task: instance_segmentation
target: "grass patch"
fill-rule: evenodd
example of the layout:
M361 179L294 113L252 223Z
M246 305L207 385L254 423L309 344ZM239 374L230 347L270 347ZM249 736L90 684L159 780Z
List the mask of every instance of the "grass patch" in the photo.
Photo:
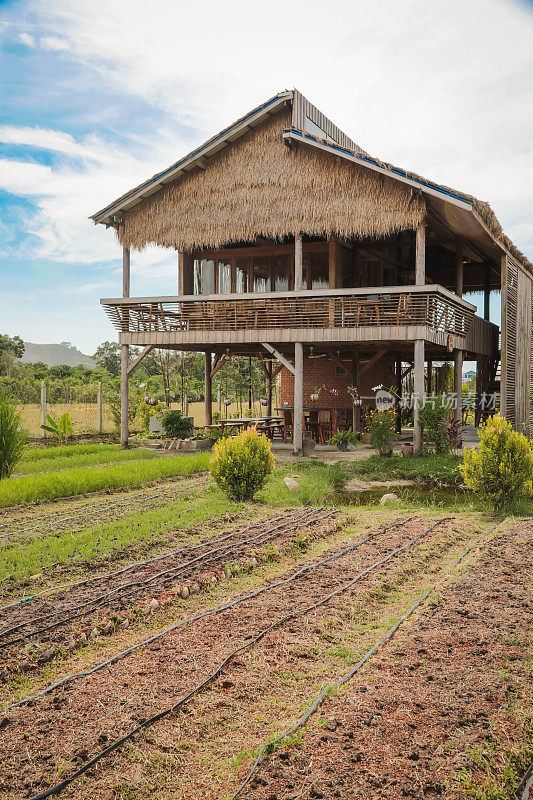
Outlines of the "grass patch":
M121 449L120 445L95 443L96 444L77 444L57 446L49 446L25 449L22 458L23 462L37 461L42 459L61 458L68 456L96 453L114 452L118 449Z
M207 470L210 457L209 453L202 452L194 455L180 455L164 457L146 461L139 460L100 468L73 468L42 475L29 475L18 478L11 478L0 481L0 507L37 502L43 502L98 491L134 488L155 481L183 475L196 473Z
M414 457L406 457L396 454L388 458L382 457L376 454L366 459L350 463L350 471L352 475L372 480L409 479L435 485L460 486L464 483L459 470L462 459L454 454L438 455L425 455Z
M309 505L318 506L327 504L333 495L350 476L345 462L330 465L318 460L297 461L289 465L275 468L264 488L256 494L255 498L271 506L305 506ZM294 477L300 487L298 491L294 492L290 491L283 481L286 476Z
M102 451L76 454L66 454L62 456L50 458L43 458L18 462L15 471L16 475L43 473L58 471L69 468L74 468L116 463L127 461L149 460L161 457L155 450L141 449L129 449L125 450L115 445L112 449L106 449Z
M240 510L242 505L229 501L215 488L209 487L198 495L186 495L165 507L126 515L117 520L73 532L69 531L57 536L49 536L0 549L0 585L11 579L22 581L57 564L83 563L97 556L119 550L139 541L156 542L165 534L178 528L184 528Z

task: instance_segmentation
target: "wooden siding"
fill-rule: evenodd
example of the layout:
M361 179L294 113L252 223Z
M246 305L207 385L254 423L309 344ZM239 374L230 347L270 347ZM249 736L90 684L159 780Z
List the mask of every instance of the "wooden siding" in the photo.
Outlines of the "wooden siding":
M533 288L531 276L522 269L518 262L506 255L502 260L502 326L501 405L502 414L519 430L532 425L531 397L533 389Z
M354 150L359 153L365 154L363 150L335 125L298 91L296 89L293 94L292 119L292 126L301 131L306 131L306 116L326 133L329 138L344 147Z

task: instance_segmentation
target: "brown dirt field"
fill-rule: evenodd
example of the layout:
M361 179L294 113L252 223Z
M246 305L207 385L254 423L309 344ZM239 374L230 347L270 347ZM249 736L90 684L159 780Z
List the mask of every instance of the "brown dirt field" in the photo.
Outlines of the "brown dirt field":
M255 800L301 798L430 798L434 797L463 798L493 775L498 786L507 760L523 750L514 780L498 794L475 794L480 798L510 797L533 753L531 738L527 757L526 730L531 723L533 696L531 681L532 613L531 581L532 577L531 540L533 524L531 520L516 523L510 531L495 538L478 564L438 597L438 601L385 646L339 696L325 702L299 744L268 757L241 796Z
M269 734L297 717L325 681L332 682L342 664L372 642L386 617L410 604L412 594L446 573L455 558L480 532L472 523L455 521L444 523L401 554L322 607L290 620L233 660L221 676L189 702L181 712L163 720L90 770L84 777L65 790L62 796L100 800L115 798L220 798L236 786L251 761L246 752L262 743ZM3 723L0 791L13 799L30 795L66 776L110 742L133 728L136 724L173 703L211 672L234 648L247 643L276 618L313 603L430 526L431 520L417 519L363 545L359 549L304 574L301 578L173 632L101 671L71 683L30 705L9 710ZM209 598L198 595L188 607L188 613L209 608ZM294 569L316 559L294 553ZM346 542L353 543L358 539L345 530ZM171 623L184 614L175 608ZM254 577L249 588L262 584ZM340 541L331 552L342 549Z
M111 622L111 633L115 627L113 620L120 614L120 624L127 627L139 612L145 612L151 600L157 599L160 605L166 605L177 599L186 586L187 595L224 578L225 564L242 562L243 566L253 566L251 559L265 555L268 547L281 548L293 539L297 531L304 531L308 536L333 524L339 513L329 510L287 509L279 514L249 523L246 527L224 532L205 541L186 545L167 555L162 554L150 563L132 564L115 574L84 578L81 585L59 590L3 610L1 614L0 645L0 676L19 671L23 663L25 672L37 667L40 661L51 661L50 647L59 648L68 645L70 649L85 642L96 625L102 628ZM29 654L26 646L31 639L36 649Z

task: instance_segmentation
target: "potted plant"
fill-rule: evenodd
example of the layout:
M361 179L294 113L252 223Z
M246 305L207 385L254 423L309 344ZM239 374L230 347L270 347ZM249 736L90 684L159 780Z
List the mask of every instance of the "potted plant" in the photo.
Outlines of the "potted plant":
M313 392L310 396L309 398L311 402L315 402L318 401L321 391L326 387L324 386L320 387L314 387L314 391Z
M339 452L347 452L348 445L358 446L358 441L357 434L351 430L338 430L328 441L329 444L335 444Z
M361 407L362 403L362 399L359 395L357 388L354 386L350 386L346 388L348 392L352 398L353 404L356 407Z
M369 411L367 427L370 433L370 442L378 451L380 455L386 457L392 455L393 445L398 440L398 435L395 429L395 415L393 409L383 410L374 409Z

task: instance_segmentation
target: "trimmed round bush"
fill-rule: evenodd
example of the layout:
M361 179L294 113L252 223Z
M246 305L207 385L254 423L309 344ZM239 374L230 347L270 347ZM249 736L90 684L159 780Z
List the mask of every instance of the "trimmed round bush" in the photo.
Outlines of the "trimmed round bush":
M271 451L271 443L264 434L259 434L255 428L251 428L234 437L221 439L214 445L212 457L210 461L210 472L217 485L224 491L229 498L240 501L251 499L258 490L262 488L274 465L274 457Z
M533 476L533 455L527 438L513 429L510 423L497 414L481 425L479 430L480 442L478 450L465 450L461 471L467 486L492 504L496 510L502 509L510 502L531 493L531 483Z

